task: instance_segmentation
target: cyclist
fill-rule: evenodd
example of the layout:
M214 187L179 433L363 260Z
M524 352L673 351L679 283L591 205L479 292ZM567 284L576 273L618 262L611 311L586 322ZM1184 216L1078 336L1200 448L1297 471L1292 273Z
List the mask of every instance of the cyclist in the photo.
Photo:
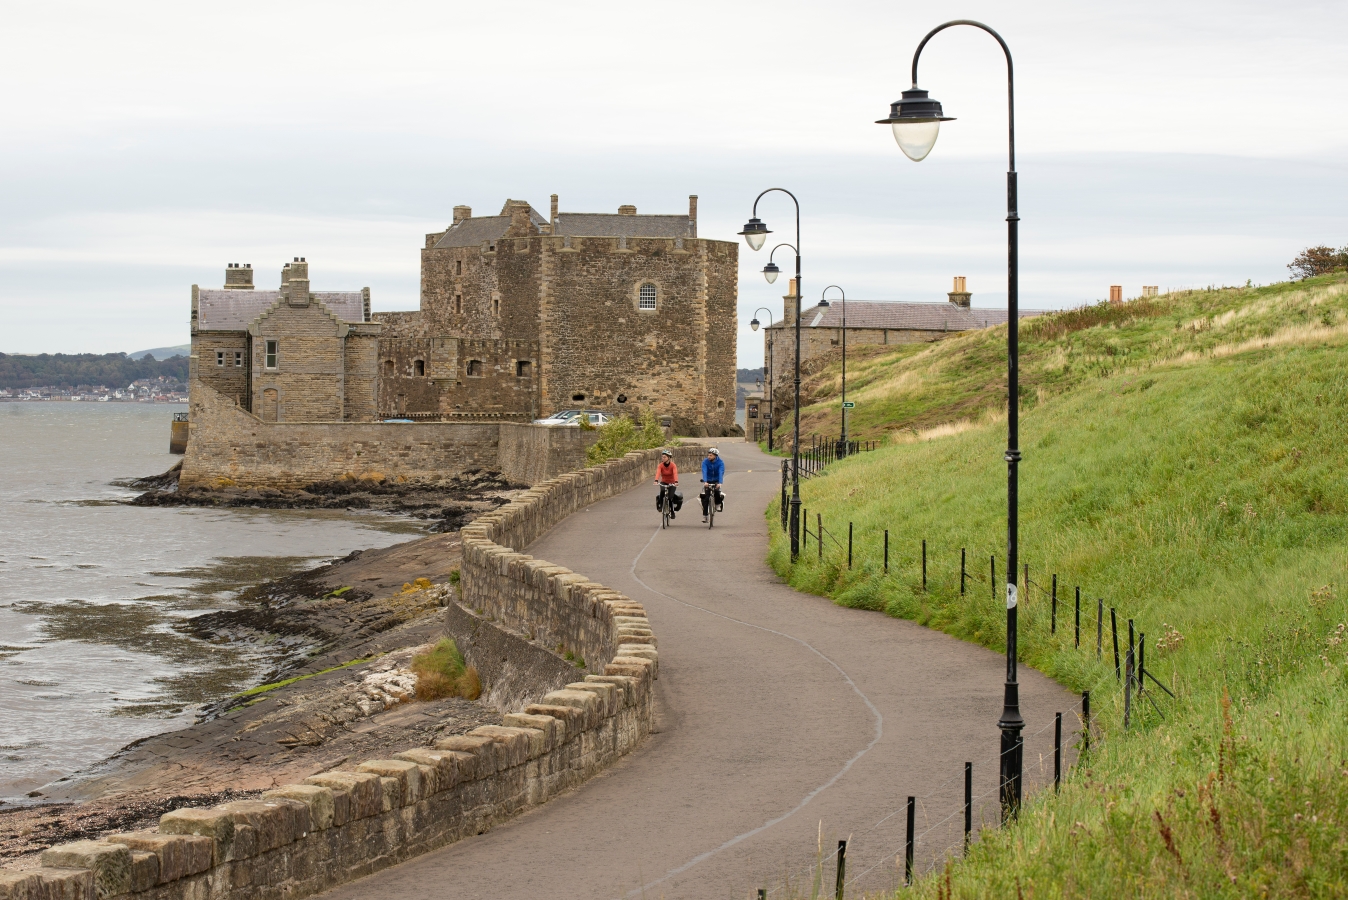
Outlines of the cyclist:
M655 483L658 487L656 502L657 510L661 510L666 486L675 486L674 496L670 511L670 520L674 519L676 512L682 505L682 498L676 488L678 481L678 470L669 449L663 449L655 476Z
M725 466L719 455L719 450L713 447L708 450L707 456L702 462L702 475L701 480L705 487L700 497L703 514L702 521L706 522L709 509L709 504L713 498L718 512L722 510L724 495L720 488L723 482L725 471Z

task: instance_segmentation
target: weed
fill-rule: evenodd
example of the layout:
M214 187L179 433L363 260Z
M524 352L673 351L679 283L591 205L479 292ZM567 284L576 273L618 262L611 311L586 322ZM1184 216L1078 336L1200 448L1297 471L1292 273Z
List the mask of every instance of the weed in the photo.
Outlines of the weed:
M444 637L429 652L413 656L411 667L417 677L416 694L418 700L430 700L453 696L457 696L472 700L480 696L482 687L476 669L466 665L463 657L453 640Z

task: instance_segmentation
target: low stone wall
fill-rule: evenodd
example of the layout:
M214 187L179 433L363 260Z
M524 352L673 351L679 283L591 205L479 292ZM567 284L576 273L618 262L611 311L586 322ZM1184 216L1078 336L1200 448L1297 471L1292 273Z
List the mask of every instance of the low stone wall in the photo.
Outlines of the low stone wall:
M558 689L583 676L584 671L554 652L500 625L452 600L445 607L445 628L463 654L466 664L477 669L484 691L484 698L495 708L510 712L519 711L551 690Z
M655 639L641 605L573 572L515 553L572 512L650 479L656 456L647 450L539 485L522 498L463 530L462 592L503 619L508 612L524 631L546 627L587 657L588 668L605 674L585 676L504 717L502 726L486 726L381 760L371 760L264 793L260 800L234 802L206 809L179 809L162 816L157 831L118 834L56 846L42 853L41 869L0 871L0 900L102 900L128 894L135 900L265 900L303 897L377 871L466 836L477 834L590 778L637 745L650 731L653 715L653 682L658 673ZM679 450L681 464L697 458L697 447Z
M597 437L578 428L540 426L498 422L265 422L213 389L199 384L194 387L189 433L180 484L183 488L229 486L293 489L350 475L361 476L379 475L396 480L438 482L474 468L500 471L515 483L532 484L585 466L585 450Z

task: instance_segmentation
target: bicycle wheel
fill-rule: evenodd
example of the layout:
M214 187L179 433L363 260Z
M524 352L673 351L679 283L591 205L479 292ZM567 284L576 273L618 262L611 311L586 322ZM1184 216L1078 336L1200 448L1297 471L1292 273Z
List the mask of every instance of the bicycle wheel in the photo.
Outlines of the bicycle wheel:
M715 509L715 497L714 493L710 493L708 497L708 517L708 525L709 529L713 527L714 523Z

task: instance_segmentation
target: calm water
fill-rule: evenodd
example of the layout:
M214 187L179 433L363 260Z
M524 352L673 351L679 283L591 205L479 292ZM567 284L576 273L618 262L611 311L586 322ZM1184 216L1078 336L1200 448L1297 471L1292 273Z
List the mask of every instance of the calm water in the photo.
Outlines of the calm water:
M177 633L172 624L204 611L229 607L236 589L359 549L390 545L420 533L411 523L369 513L139 508L119 503L137 493L109 482L163 472L181 458L167 454L170 418L180 405L57 402L0 404L0 681L0 798L11 802L49 782L95 762L136 739L189 724L201 703L236 691L257 680L263 665L245 649L212 646Z

